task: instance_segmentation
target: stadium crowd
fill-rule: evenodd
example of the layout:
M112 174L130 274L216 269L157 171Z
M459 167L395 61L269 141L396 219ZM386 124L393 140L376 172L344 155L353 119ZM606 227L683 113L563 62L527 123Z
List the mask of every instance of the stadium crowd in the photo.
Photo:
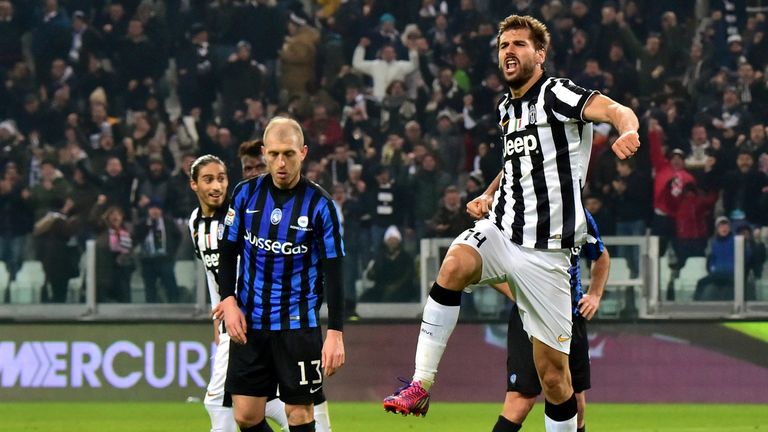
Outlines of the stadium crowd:
M131 273L141 270L147 302L184 301L188 293L177 286L173 271L175 261L193 258L186 222L197 201L189 186L189 168L196 155L211 153L228 165L231 186L240 178L239 143L260 137L272 115L292 116L303 125L310 150L305 175L332 193L344 218L348 287L364 274L375 281L365 301L417 301L414 279L418 239L426 237L455 237L471 223L463 208L500 172L502 160L495 101L506 91L496 65L496 24L509 14L530 14L547 24L552 38L546 65L548 73L569 78L633 108L641 119L641 149L636 158L619 162L609 149L616 132L598 125L583 196L603 235L661 235L663 254L669 243L675 271L691 256L702 255L708 243L727 242L711 252L732 255L733 231L747 235L747 262L754 277L761 277L768 233L768 114L766 1L726 0L661 2L646 0L412 0L279 0L0 0L0 227L0 247L11 281L25 259L41 260L46 274L48 301L67 301L67 281L79 272L79 258L87 239L96 239L98 301L135 302L129 284ZM715 231L715 218L732 229ZM619 251L633 267L632 251Z

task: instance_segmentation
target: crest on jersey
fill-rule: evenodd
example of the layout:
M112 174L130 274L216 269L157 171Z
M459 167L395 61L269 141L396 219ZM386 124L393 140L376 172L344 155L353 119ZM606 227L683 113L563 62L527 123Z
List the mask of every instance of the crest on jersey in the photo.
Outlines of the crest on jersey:
M235 211L234 209L230 207L227 212L224 222L225 225L229 226L233 225L235 216Z
M308 217L306 216L300 216L297 220L298 225L303 228L306 228L308 225Z
M272 212L270 218L270 222L274 225L275 225L279 224L282 218L282 212L280 208L275 208Z
M223 239L225 226L223 225L219 225L217 231L217 236L218 240L222 240Z
M529 111L529 116L528 121L529 119L529 125L532 125L536 124L537 120L536 109L536 105L532 102L531 102L528 107Z

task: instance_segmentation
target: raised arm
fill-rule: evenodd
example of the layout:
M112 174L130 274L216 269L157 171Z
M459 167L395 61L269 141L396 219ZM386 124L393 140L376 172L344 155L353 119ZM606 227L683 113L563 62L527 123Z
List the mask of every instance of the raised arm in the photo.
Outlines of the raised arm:
M597 94L589 99L584 109L583 118L588 121L605 123L609 123L620 132L620 136L616 140L612 146L613 152L621 159L626 159L634 155L637 151L640 145L638 132L639 124L638 118L630 108L620 104L603 95Z

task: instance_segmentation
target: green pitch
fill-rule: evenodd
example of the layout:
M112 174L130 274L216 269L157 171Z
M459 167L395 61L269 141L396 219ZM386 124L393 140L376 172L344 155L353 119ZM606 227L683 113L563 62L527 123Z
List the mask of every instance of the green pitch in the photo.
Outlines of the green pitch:
M11 432L33 431L48 432L129 432L209 431L208 418L202 404L166 403L52 403L0 403L0 430ZM722 431L737 432L768 431L768 406L753 405L653 404L634 405L626 404L591 404L587 410L587 423L589 431L650 432L659 431L692 432ZM433 403L426 418L403 417L385 413L377 403L352 403L330 402L333 432L395 432L399 431L484 432L490 431L499 412L500 404L450 403ZM541 404L531 413L524 431L544 431Z

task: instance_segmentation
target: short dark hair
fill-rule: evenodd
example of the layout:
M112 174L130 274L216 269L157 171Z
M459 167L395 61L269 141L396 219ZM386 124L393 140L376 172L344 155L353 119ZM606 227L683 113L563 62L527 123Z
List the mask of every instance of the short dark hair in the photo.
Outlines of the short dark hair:
M262 154L263 141L260 139L253 139L241 143L238 150L238 157L241 158L245 156L259 158Z
M216 163L221 165L226 169L226 164L219 158L213 155L207 154L197 158L191 165L190 174L191 177L196 183L198 178L200 170L205 166L212 163Z
M545 24L535 18L530 16L510 15L500 23L496 41L498 46L501 35L505 32L511 29L528 29L530 32L530 37L534 44L535 50L547 50L550 43L550 34Z

